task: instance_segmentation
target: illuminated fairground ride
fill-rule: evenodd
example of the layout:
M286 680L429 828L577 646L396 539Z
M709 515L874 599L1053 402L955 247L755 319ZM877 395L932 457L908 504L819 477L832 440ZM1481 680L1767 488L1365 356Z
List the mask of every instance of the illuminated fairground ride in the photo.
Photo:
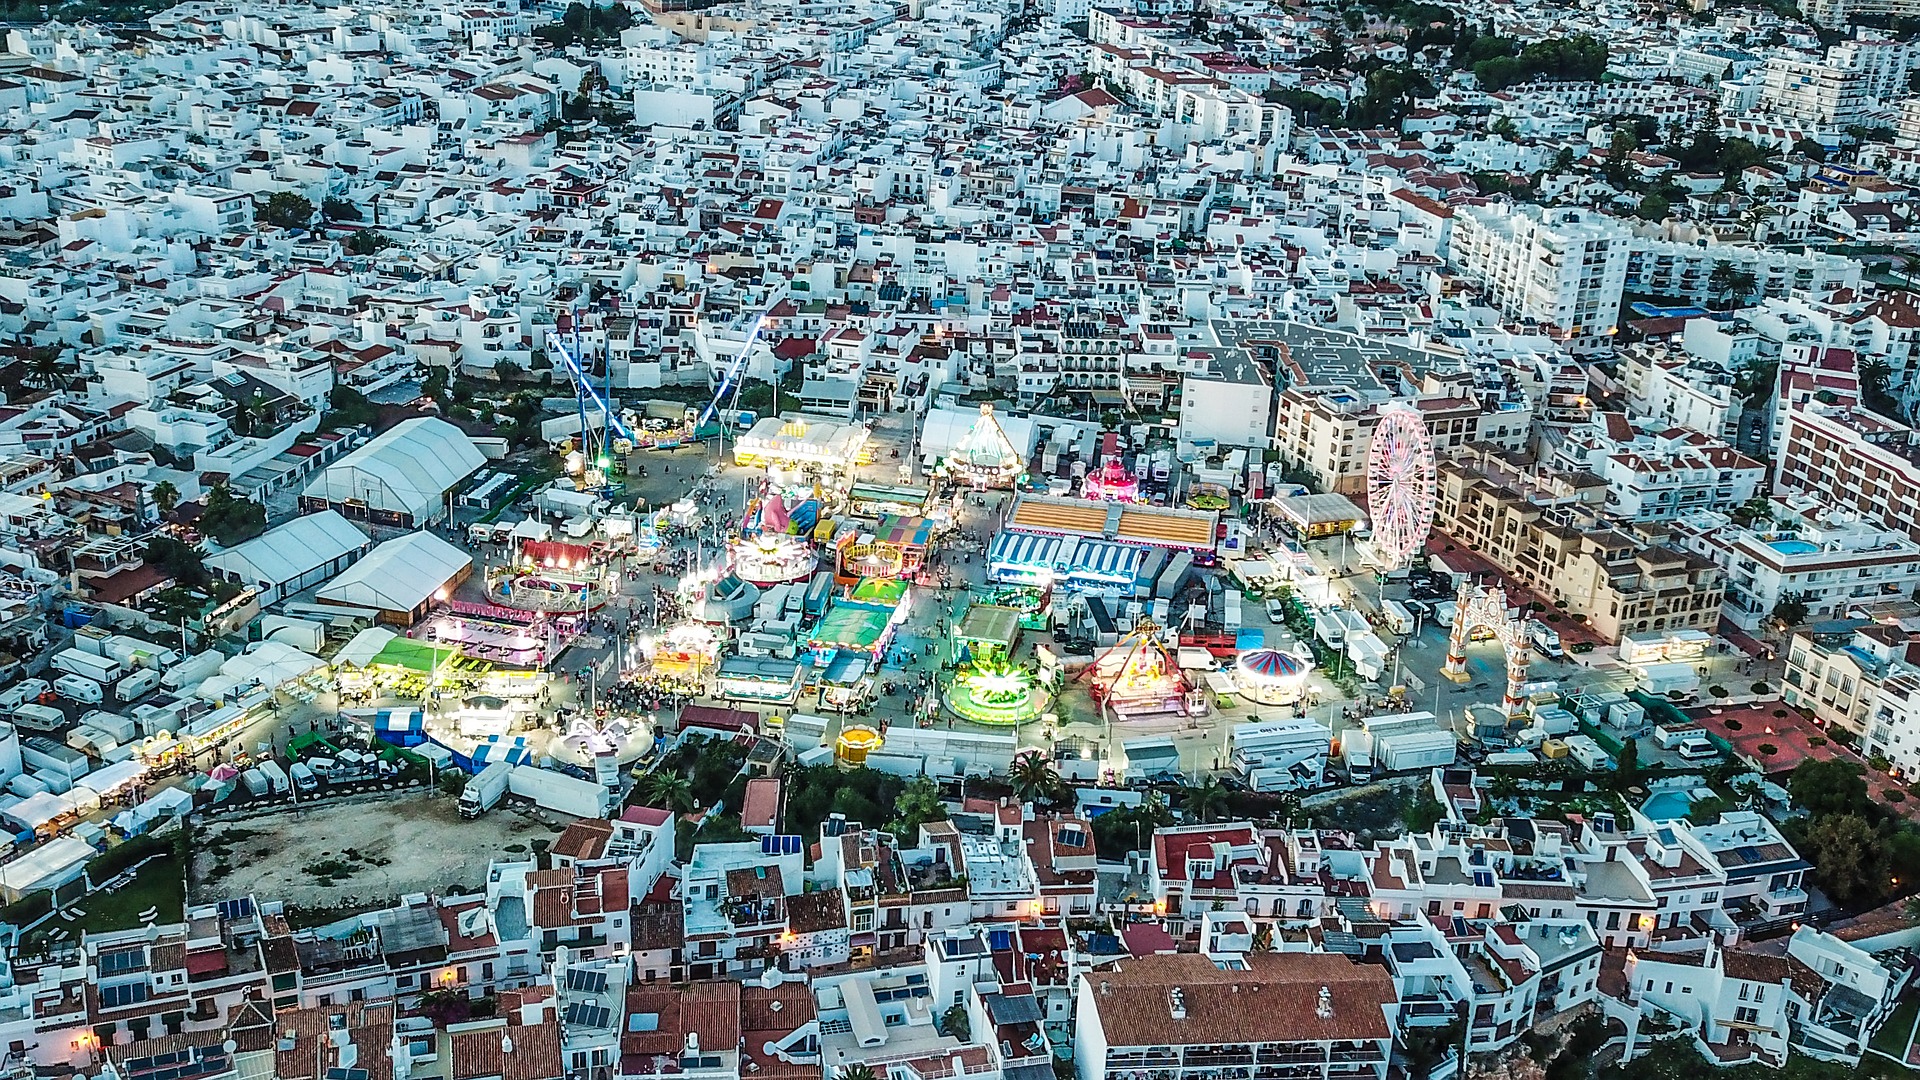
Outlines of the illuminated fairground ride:
M1126 468L1118 457L1109 457L1103 466L1087 475L1083 484L1083 493L1088 499L1121 502L1136 502L1139 497L1139 481L1137 476Z
M1367 497L1373 548L1384 572L1406 567L1424 546L1434 520L1437 476L1434 449L1422 414L1408 406L1384 408L1369 445L1367 461L1368 479Z
M1051 703L1051 694L1036 684L1035 678L1027 672L1002 663L985 662L964 667L954 678L944 693L944 703L951 712L963 719L985 726L1015 726L1035 720L1042 716Z
M709 624L689 621L670 626L656 636L642 638L639 643L641 655L648 661L650 674L692 686L699 686L717 663L722 642L720 634Z
M548 754L558 760L588 769L606 765L626 765L639 758L651 745L650 735L638 719L601 714L575 715L562 734L548 742Z
M513 565L489 569L486 582L489 598L495 603L525 611L552 612L579 612L597 609L606 603L613 590L599 554L591 546L550 541L522 542Z
M1159 637L1159 628L1149 619L1144 619L1078 676L1088 683L1092 698L1105 711L1121 721L1157 715L1199 716L1206 712L1205 694L1191 685Z
M1021 452L1007 435L995 415L991 404L981 404L979 417L948 454L937 462L933 469L934 474L977 489L1012 487L1025 472L1026 463Z
M1260 648L1241 653L1235 667L1235 679L1243 694L1259 704L1270 705L1287 705L1299 701L1303 695L1307 677L1312 667L1311 663L1291 653L1276 649Z
M925 565L933 542L933 522L927 517L889 515L882 518L873 530L843 535L838 542L835 559L838 579L841 584L849 584L862 579L885 578L917 579Z
M767 586L797 581L810 576L816 569L817 557L811 544L803 538L777 533L763 532L756 536L741 537L729 542L733 571L740 579L757 586Z

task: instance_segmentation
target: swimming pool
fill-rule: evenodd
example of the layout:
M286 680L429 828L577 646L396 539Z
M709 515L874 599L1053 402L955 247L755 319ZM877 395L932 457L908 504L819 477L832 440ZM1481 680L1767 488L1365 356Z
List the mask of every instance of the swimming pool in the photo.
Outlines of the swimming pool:
M1671 821L1686 817L1691 807L1691 800L1687 793L1677 790L1662 790L1651 795L1641 808L1642 813L1650 820L1656 822Z
M1769 542L1768 546L1780 553L1786 555L1801 555L1814 553L1820 550L1819 545L1804 540L1790 539Z

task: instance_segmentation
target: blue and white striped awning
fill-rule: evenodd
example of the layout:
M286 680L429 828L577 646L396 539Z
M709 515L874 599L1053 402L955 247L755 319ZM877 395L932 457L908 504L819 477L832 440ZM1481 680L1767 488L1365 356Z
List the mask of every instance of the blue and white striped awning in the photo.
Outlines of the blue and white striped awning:
M524 764L531 760L531 751L524 737L510 737L494 736L476 744L471 757L477 767L497 761L505 761L517 765Z
M989 564L995 566L1026 567L1053 567L1059 557L1063 541L1058 537L1002 530L995 538L989 550Z
M1068 570L1069 576L1127 583L1135 581L1144 553L1141 548L1117 543L1082 539L1078 542L1069 562Z

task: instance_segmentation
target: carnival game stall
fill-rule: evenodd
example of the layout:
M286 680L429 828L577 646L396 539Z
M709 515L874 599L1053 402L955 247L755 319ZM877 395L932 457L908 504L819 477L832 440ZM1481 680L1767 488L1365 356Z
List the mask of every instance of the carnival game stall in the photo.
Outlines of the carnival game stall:
M848 652L838 654L818 671L816 678L819 688L819 704L824 710L840 713L858 712L873 701L876 665L872 657Z
M961 665L980 663L995 664L1009 662L1016 648L1021 634L1021 613L1012 608L988 604L975 604L966 611L951 636L952 660Z
M642 637L639 643L641 654L647 662L649 675L692 690L700 690L718 663L723 642L722 636L710 624L690 621L669 626L657 635Z
M714 694L722 700L758 705L793 707L797 704L809 671L808 665L800 661L771 657L728 656L720 660L714 678Z
M801 471L817 475L851 474L854 467L872 462L868 429L860 424L797 415L761 419L735 443L735 463L742 466Z
M1045 630L1050 629L1051 589L1043 586L1015 585L1000 585L990 587L983 598L985 603L1014 610L1019 616L1021 628L1025 630Z

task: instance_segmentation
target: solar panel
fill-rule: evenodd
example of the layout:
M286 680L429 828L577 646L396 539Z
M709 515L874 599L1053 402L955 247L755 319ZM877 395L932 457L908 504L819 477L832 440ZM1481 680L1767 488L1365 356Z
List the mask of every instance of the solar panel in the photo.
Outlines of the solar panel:
M760 838L761 851L763 855L772 855L778 853L780 836L762 834Z
M1493 872L1488 871L1475 871L1473 874L1473 882L1476 887L1491 887L1495 884Z
M253 901L250 896L222 901L217 905L219 915L223 920L233 920L250 918L253 914Z
M100 987L100 995L103 1006L116 1007L145 1001L148 996L148 986L144 983L130 983Z
M118 973L145 967L145 955L143 950L134 949L101 953L98 958L98 965L102 975Z
M599 1028L606 1027L611 1017L611 1010L604 1006L585 1003L573 1003L566 1008L565 1018L567 1023Z
M570 969L566 977L566 985L569 990L588 993L603 993L607 987L607 977L603 971Z

